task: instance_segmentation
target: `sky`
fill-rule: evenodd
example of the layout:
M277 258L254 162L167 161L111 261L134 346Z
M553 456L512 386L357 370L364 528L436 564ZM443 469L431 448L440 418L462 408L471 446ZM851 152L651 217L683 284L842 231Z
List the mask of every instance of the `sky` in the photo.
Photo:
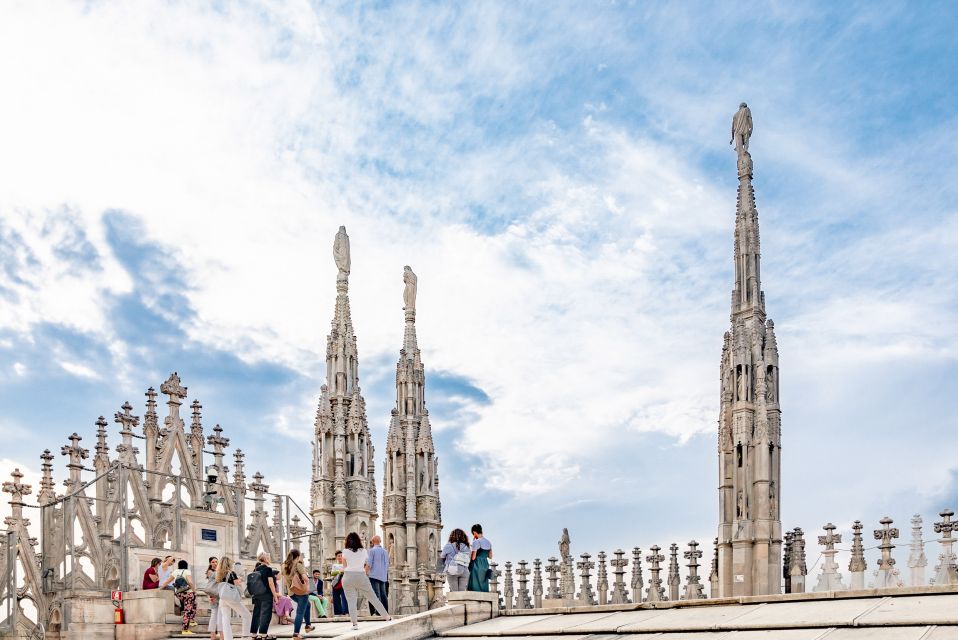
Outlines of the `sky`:
M845 533L860 518L869 534L887 514L904 530L913 512L931 522L942 507L958 508L958 426L952 404L958 393L958 8L952 3L372 2L11 2L0 8L0 476L19 466L36 488L41 450L59 448L73 430L92 448L97 415L111 416L128 399L142 416L145 391L176 371L202 407L207 431L216 422L273 489L306 503L310 470L309 446L336 292L331 243L341 223L352 237L350 293L369 423L381 459L394 393L394 367L402 341L402 268L409 263L419 277L417 328L427 375L426 398L439 457L443 520L447 528L481 522L502 560L554 556L562 526L570 529L573 553L712 540L717 524L718 363L730 305L736 172L728 131L739 102L748 101L755 123L750 148L762 236L763 284L781 355L783 526L805 528L810 569L818 561L814 537L829 520Z

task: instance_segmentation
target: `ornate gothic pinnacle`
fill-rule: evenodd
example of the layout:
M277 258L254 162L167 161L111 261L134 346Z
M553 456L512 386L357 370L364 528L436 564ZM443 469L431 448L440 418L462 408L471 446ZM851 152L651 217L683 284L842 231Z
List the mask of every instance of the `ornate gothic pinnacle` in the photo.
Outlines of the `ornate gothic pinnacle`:
M54 457L48 448L40 456L42 461L41 465L42 477L40 483L40 490L38 494L38 501L42 506L51 502L56 499L55 486L52 474Z
M179 405L187 396L187 387L181 386L181 380L177 372L173 372L165 382L160 386L160 392L170 397L168 402Z
M850 562L848 568L850 572L864 572L867 567L866 561L864 555L864 550L862 536L863 525L858 519L852 524L853 534Z
M699 543L693 539L688 544L688 550L683 553L683 557L689 561L687 566L688 570L687 583L685 587L684 599L689 600L705 598L698 574L699 565L698 560L703 556L703 552L699 548Z
M61 449L61 455L68 456L69 460L67 466L69 474L69 478L63 482L70 492L79 486L81 479L80 475L83 469L82 460L89 458L89 450L84 448L80 447L79 443L83 438L74 432L69 438L71 445L64 445Z
M890 526L894 522L891 518L886 516L879 521L883 528L874 531L874 538L882 543L879 546L882 556L879 562L879 569L891 569L896 562L891 556L891 550L896 547L892 542L892 540L899 537L899 530Z
M2 491L11 495L11 505L23 505L22 498L32 493L32 486L28 484L24 484L20 482L24 475L17 467L11 473L12 481L3 482L2 487Z
M103 416L99 416L95 423L97 434L97 441L95 448L94 464L98 473L104 472L109 464L109 450L107 442L107 421Z
M245 474L244 459L245 455L241 448L234 451L234 473L233 480L235 485L239 488L244 488L246 479Z
M664 589L660 575L661 569L661 564L666 558L658 552L662 549L657 545L653 545L650 549L651 553L645 558L650 564L650 577L649 586L647 590L647 600L651 602L660 601L665 599Z

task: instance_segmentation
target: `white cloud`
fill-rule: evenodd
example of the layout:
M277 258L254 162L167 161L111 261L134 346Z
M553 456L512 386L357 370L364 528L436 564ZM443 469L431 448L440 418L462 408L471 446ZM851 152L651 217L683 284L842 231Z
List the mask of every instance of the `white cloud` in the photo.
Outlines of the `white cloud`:
M59 363L61 368L72 375L82 378L93 380L97 379L99 376L94 370L87 366L79 363L65 361Z
M771 64L745 74L704 60L705 70L673 64L678 51L666 47L660 65L648 65L632 80L647 102L634 115L608 96L581 95L558 115L543 107L513 135L494 135L524 114L506 113L494 124L469 118L473 105L527 89L531 102L576 54L554 47L558 41L591 37L606 26L601 16L554 15L557 24L520 26L505 7L375 12L365 18L298 3L216 11L200 4L58 5L23 3L11 8L0 29L0 71L14 100L0 100L0 213L34 255L20 257L17 304L0 305L0 326L27 336L31 327L45 321L102 337L119 365L130 347L115 338L102 298L130 291L132 281L111 253L100 221L104 209L119 208L144 223L144 241L161 245L181 268L194 318L178 317L158 296L147 301L200 344L291 367L320 383L335 291L330 246L338 224L346 224L353 241L352 310L360 347L363 382L386 375L369 364L393 361L402 337L401 268L410 263L420 276L419 338L428 368L462 375L490 396L489 404L463 401L460 413L474 420L458 443L483 457L489 485L522 494L563 490L616 443L619 430L665 433L681 442L715 428L718 360L730 286L734 159L728 155L722 184L712 184L700 158L724 149L728 117L744 92L756 91L768 109L756 112L756 158L769 308L783 345L783 375L804 378L783 392L786 403L816 401L829 389L810 374L828 356L883 365L909 358L954 359L953 260L943 260L902 294L877 274L924 265L923 251L954 255L955 222L925 233L863 234L827 257L815 248L825 225L855 219L854 207L873 206L907 186L899 164L879 165L880 181L836 128L793 104L795 86L778 81L794 52L778 49ZM798 204L765 205L765 165L783 166L825 194L806 193ZM303 440L312 431L314 396L279 409L278 432ZM74 228L83 228L95 260L62 257ZM693 37L698 32L672 12L653 18ZM295 493L306 470L273 480L273 488ZM93 366L63 359L61 366L75 376L96 376ZM609 30L610 53L628 52L621 30ZM875 216L893 220L892 207L876 207ZM146 287L155 294L171 286L157 279ZM895 258L891 268L874 254Z

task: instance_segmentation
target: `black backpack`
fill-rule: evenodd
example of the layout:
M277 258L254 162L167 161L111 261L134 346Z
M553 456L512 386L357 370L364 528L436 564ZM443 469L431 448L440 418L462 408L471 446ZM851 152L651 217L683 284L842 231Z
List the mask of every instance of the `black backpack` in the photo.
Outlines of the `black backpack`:
M253 597L262 596L268 594L268 588L263 579L262 575L258 570L254 570L247 575L247 582L246 587L249 594Z
M173 585L175 594L180 594L184 593L189 590L189 582L185 579L182 574L174 579Z

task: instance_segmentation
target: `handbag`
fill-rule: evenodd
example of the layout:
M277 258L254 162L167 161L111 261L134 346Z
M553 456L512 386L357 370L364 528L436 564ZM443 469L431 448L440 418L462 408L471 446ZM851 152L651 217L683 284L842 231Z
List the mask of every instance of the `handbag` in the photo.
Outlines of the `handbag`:
M298 571L294 571L290 581L289 590L291 594L300 596L309 594L309 588Z
M228 582L218 583L219 588L218 597L223 601L228 601L241 602L241 596L239 590L236 585Z
M217 583L214 577L209 579L202 589L203 592L212 598L213 597L219 597L219 585L222 583Z

